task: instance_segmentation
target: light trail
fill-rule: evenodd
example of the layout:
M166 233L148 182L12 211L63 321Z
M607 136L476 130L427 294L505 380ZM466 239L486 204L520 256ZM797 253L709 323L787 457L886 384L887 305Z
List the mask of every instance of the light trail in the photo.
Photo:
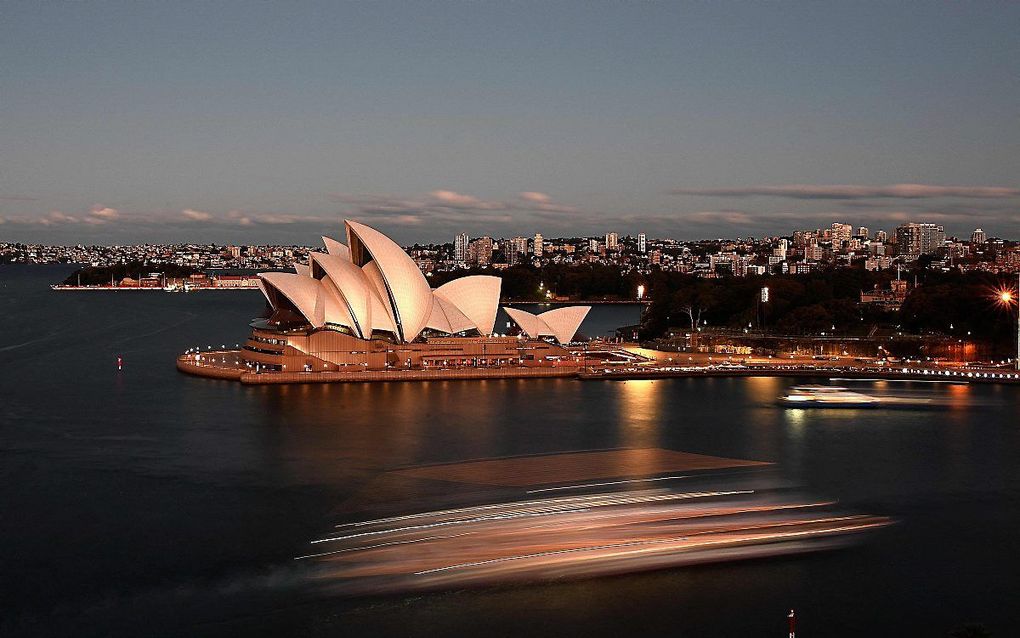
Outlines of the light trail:
M522 580L601 575L676 567L696 563L738 560L835 548L847 544L841 537L890 524L889 518L833 511L834 501L769 496L750 489L672 491L668 489L639 489L491 504L415 513L352 524L328 537L319 538L311 543L337 543L326 551L299 556L293 560L312 560L323 568L308 575L316 584L343 594L372 594L494 584ZM623 479L603 482L616 485L642 482ZM666 481L680 475L655 477Z
M532 500L516 503L512 502L500 504L421 513L362 522L337 525L336 527L377 525L429 517L436 518L443 515L500 509L509 509L513 511L533 511L520 506L545 505L540 511L546 511L562 505L565 512L568 507L582 505L589 507L600 507L618 505L634 504L659 500L672 500L746 494L751 494L754 490L733 490L735 491L695 492L677 494L657 492L653 495L641 496L625 496L631 494L648 494L640 492L621 492L619 496L607 494ZM500 515L495 515L491 517L478 517L474 519L456 519L448 523L469 522L474 520L499 519ZM367 532L338 538L351 538L381 532ZM411 526L405 529L412 529L418 526Z
M569 513L579 513L588 511L588 508L569 510L559 510L544 512L532 512L487 516L470 519L459 519L451 521L444 521L435 523L380 530L311 541L311 544L349 540L356 538L406 532L455 525L504 520Z
M732 530L692 533L682 537L609 544L591 547L579 547L520 555L452 565L415 572L416 576L421 576L453 570L538 558L631 547L642 547L642 549L624 553L647 552L660 549L646 547L650 545L675 544L684 542L691 536L697 535L727 533L756 528L752 527ZM850 526L774 534L762 536L761 540L772 540L780 538L827 534L833 534L838 532L862 529L878 525L885 526L884 522ZM678 546L677 549L689 550L698 547L723 544L738 544L752 539L748 538L743 541L739 539L726 539L700 542ZM825 521L823 519L816 521L804 521L788 522L783 526L798 525L806 525ZM833 520L841 520L858 517L841 517ZM774 526L764 525L757 528L764 529Z
M456 538L466 536L472 534L472 531L459 534L446 536L434 536L402 541L394 541L373 545L348 548L326 552L295 557L294 560L300 560L338 554L363 551L371 550L386 547L412 544L425 542L435 540L440 540Z
M635 483L641 483L682 479L691 478L692 475L680 475L673 476L639 479L635 479L595 483L582 484L527 490L527 494L578 489Z

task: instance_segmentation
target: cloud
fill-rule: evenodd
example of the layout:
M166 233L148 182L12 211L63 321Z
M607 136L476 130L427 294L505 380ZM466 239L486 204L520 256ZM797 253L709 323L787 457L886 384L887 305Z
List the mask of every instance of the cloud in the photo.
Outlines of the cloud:
M530 202L542 204L548 203L551 201L551 197L544 193L527 191L519 193L519 198Z
M60 211L51 211L40 220L41 225L73 224L80 223L81 220L77 217L70 215L68 215Z
M720 189L678 189L671 191L672 194L714 197L751 197L756 196L801 199L821 199L846 200L884 198L907 199L950 198L1001 199L1020 197L1020 189L1003 187L945 186L938 186L918 184L897 184L881 186L827 185L811 185L795 184L776 186L758 186L742 188Z
M111 221L117 220L120 216L119 210L99 204L96 204L91 207L87 215L80 220L87 224L97 225L104 224Z
M112 220L117 219L120 215L119 211L116 209L97 204L90 209L89 215L104 220Z
M495 232L495 225L527 221L542 221L552 214L560 216L579 212L576 207L554 203L548 194L532 191L525 191L506 201L485 199L451 190L440 189L432 191L423 196L409 197L404 196L371 194L364 195L332 194L331 199L346 206L343 214L393 226L407 226L442 225L447 228L465 225L475 228L492 226Z
M429 193L429 196L435 204L447 207L480 210L488 210L502 207L498 202L490 202L481 200L473 196L459 193L454 191L446 190L436 190Z
M213 216L209 213L192 209L183 209L180 214L186 219L193 221L209 221Z

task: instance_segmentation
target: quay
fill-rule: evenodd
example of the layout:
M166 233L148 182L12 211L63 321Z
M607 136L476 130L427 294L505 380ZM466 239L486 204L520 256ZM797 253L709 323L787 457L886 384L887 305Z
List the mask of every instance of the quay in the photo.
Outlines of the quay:
M577 366L569 365L550 367L478 367L334 371L253 371L245 366L238 350L218 350L192 354L178 356L177 367L179 371L192 375L217 379L238 381L247 385L321 383L396 382L442 380L463 380L577 377L580 370Z
M537 378L575 378L581 380L647 380L673 378L750 377L787 377L866 380L870 379L954 383L984 383L1020 385L1020 373L1010 369L945 364L875 365L816 365L803 362L786 362L738 364L701 362L687 366L667 365L662 361L648 360L640 364L607 365L604 359L595 365L580 359L549 367L514 366L426 368L371 370L281 371L254 371L247 367L239 349L223 349L181 354L176 361L178 371L196 376L240 382L247 385L323 383L391 382Z

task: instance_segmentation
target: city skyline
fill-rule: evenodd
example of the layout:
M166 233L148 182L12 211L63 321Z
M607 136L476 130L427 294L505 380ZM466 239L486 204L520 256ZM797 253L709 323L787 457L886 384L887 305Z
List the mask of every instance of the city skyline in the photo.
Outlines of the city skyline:
M211 241L222 243L291 243L334 228L343 216L374 224L402 242L443 240L461 231L476 235L601 235L608 231L685 239L780 234L792 227L825 226L832 218L888 230L906 221L928 221L962 237L978 227L1003 238L1020 236L1020 193L1014 171L1020 132L1014 124L1020 93L1012 69L1020 48L1011 27L1020 17L1020 6L790 5L732 11L721 5L494 5L315 5L315 10L293 12L282 6L194 5L192 9L148 4L49 5L9 4L2 27L5 156L0 161L0 240L48 243Z

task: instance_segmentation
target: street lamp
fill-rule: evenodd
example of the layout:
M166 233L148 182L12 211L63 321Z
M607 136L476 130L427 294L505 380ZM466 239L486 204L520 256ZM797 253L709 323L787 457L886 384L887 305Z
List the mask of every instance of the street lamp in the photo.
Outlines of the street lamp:
M1012 289L1004 288L998 292L998 302L1009 309L1011 305L1020 301ZM1017 345L1016 368L1020 371L1020 309L1018 309L1017 328ZM1020 275L1018 275L1018 284L1020 284Z

